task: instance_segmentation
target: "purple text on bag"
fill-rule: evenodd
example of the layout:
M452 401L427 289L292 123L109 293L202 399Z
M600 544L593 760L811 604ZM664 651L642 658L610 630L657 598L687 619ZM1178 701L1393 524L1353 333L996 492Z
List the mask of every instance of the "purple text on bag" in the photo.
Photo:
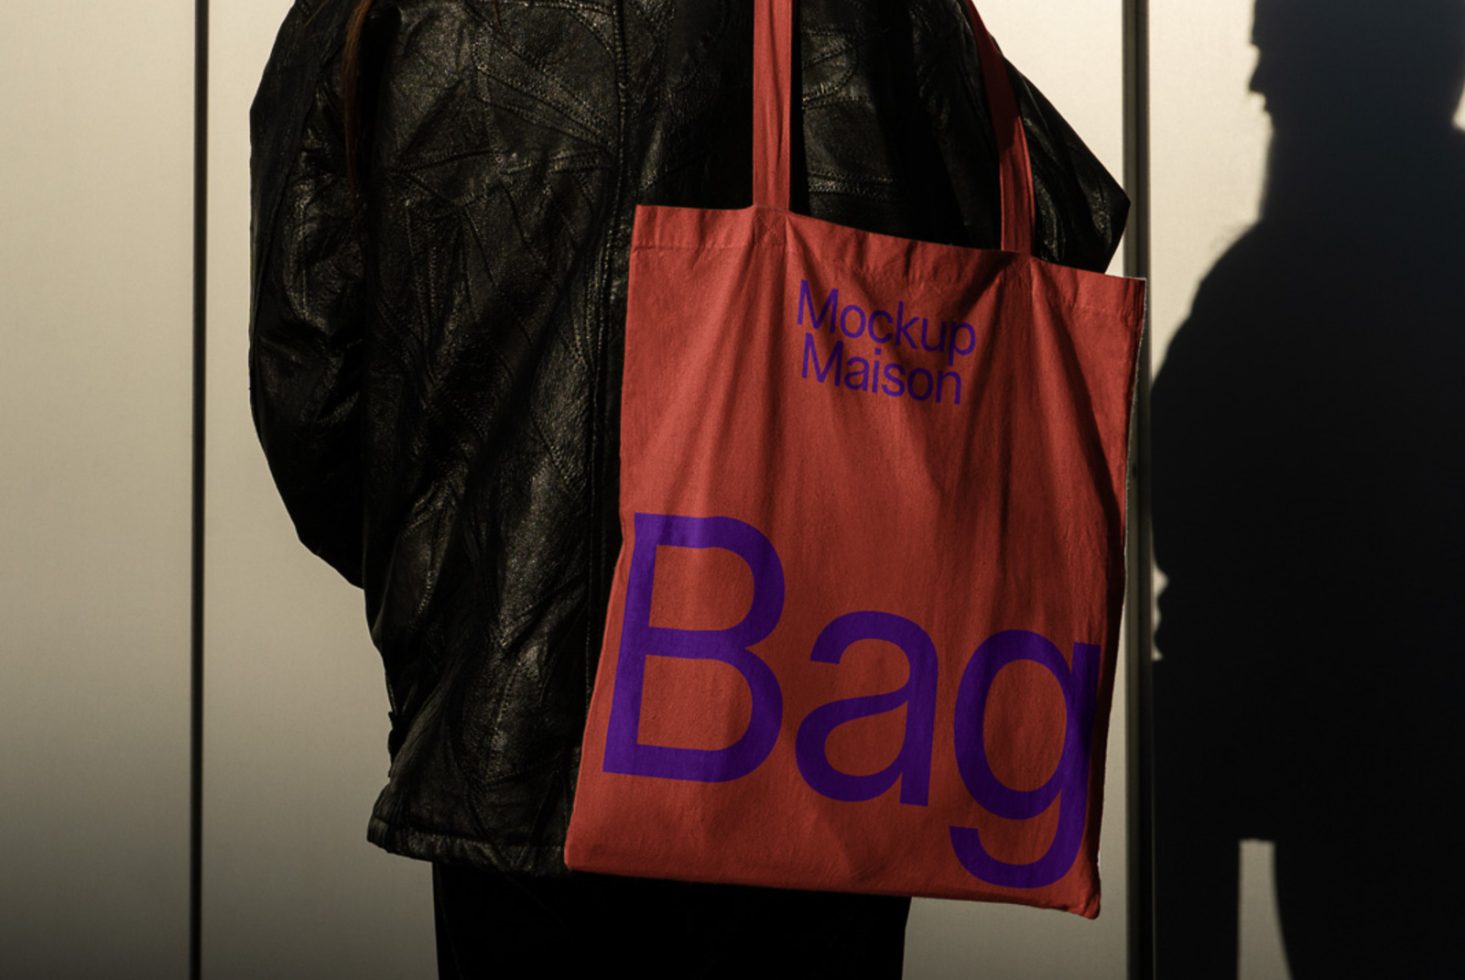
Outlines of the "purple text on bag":
M934 644L925 630L911 620L885 611L856 611L836 617L820 633L809 656L813 661L838 664L846 648L858 640L875 639L895 644L909 659L909 680L897 691L833 701L810 711L798 729L795 746L797 764L806 782L823 796L846 801L868 800L879 796L900 779L900 802L925 806L929 796L939 663ZM883 771L868 775L849 775L830 765L825 750L827 739L837 727L853 720L894 710L902 706L906 709L906 736L897 759Z
M1075 643L1072 667L1055 645L1038 633L1010 629L993 635L977 648L964 671L958 689L953 733L958 769L973 800L995 815L1016 821L1041 815L1059 796L1059 816L1054 838L1044 856L1030 863L1014 864L997 860L985 849L976 828L952 826L949 831L957 857L972 875L995 884L1024 888L1042 887L1060 879L1072 865L1081 844L1085 826L1092 725L1100 650L1092 644ZM986 750L983 725L989 692L998 673L1009 664L1024 660L1039 664L1053 674L1063 692L1066 710L1064 743L1057 767L1042 786L1032 790L1015 790L1000 781L991 768Z
M732 781L753 772L770 754L779 736L784 701L775 673L750 648L772 632L782 613L786 582L774 544L751 524L729 517L696 517L638 512L604 760L606 772L708 782ZM1039 633L1014 629L995 633L976 648L963 671L958 687L952 735L960 777L973 800L995 816L1013 820L1032 819L1059 801L1058 827L1044 856L1029 863L1006 863L987 852L975 827L949 827L954 852L965 870L983 881L1015 888L1038 888L1059 880L1073 864L1084 836L1100 648L1075 642L1072 666L1054 644ZM864 801L880 796L899 780L901 803L926 805L929 795L939 659L929 635L917 623L886 611L864 610L839 615L821 631L809 655L813 661L837 664L849 645L864 639L892 642L908 657L909 681L896 691L839 700L818 706L805 717L796 734L795 760L806 783L819 794L841 801ZM647 656L718 660L736 668L748 685L753 706L747 728L732 745L718 750L649 745L638 740ZM992 684L1004 666L1026 660L1044 667L1058 682L1065 700L1065 735L1055 772L1036 790L1016 790L1001 782L990 766L984 734L985 713ZM650 625L657 547L724 548L745 560L754 577L750 611L737 625L724 629L680 629ZM894 762L879 773L855 776L833 768L824 752L829 735L842 724L902 707L906 709L906 737Z
M732 518L639 513L635 514L635 541L628 579L624 616L604 761L604 771L709 782L733 780L752 772L770 753L778 737L782 713L782 692L770 667L747 649L771 633L781 614L784 600L784 579L781 563L770 541L752 525ZM747 729L734 744L717 750L648 745L638 741L646 657L653 656L719 660L737 669L748 685L753 706ZM727 629L683 629L651 626L650 620L657 546L728 549L747 563L753 574L754 592L750 610L741 622Z

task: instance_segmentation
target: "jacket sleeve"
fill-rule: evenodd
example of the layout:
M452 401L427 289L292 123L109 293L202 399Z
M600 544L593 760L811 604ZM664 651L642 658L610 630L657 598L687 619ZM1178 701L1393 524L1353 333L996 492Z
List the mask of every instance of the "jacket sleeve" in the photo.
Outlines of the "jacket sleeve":
M345 0L297 0L283 22L250 109L251 155L251 290L248 363L250 403L254 425L275 484L302 543L354 585L362 586L363 461L361 441L365 305L363 243L346 178L339 80L339 56L348 4Z

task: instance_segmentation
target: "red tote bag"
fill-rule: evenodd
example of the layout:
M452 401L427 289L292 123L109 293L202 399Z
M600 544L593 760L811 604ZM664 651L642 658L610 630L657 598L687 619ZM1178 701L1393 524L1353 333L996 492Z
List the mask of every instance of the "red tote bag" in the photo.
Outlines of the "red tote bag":
M1123 594L1127 434L1144 304L1144 282L1051 264L1033 256L1034 195L1024 134L998 48L970 8L1001 157L1002 248L973 249L872 233L789 212L792 0L754 2L754 193L751 207L719 210L639 205L634 212L621 410L620 518L622 533L564 857L573 870L806 889L1016 902L1098 916L1097 854L1106 741Z

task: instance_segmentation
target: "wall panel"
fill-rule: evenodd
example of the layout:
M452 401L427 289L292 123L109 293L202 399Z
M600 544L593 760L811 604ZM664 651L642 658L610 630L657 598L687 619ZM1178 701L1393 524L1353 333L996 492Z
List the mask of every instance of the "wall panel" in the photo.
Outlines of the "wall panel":
M183 977L188 965L188 904L192 207L192 5L145 0L121 6L68 2L8 5L0 49L0 450L0 760L0 977Z
M1190 311L1197 286L1231 245L1253 225L1259 214L1271 128L1261 97L1248 88L1257 60L1251 41L1253 3L1248 0L1227 0L1204 4L1155 3L1151 5L1151 60L1152 270L1151 303L1152 371L1161 371L1171 339ZM1236 877L1239 882L1235 926L1217 921L1216 929L1235 928L1240 977L1286 978L1272 896L1270 846L1256 841L1237 853ZM1187 968L1161 956L1159 977L1184 976ZM1155 572L1155 595L1164 592L1165 575ZM1186 902L1185 898L1162 892L1159 901Z

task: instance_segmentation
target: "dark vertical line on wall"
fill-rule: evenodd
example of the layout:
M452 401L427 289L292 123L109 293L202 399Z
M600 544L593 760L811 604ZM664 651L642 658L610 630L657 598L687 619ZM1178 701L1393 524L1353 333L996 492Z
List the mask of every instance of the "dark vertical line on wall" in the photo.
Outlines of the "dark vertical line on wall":
M193 214L193 299L191 537L190 666L190 786L189 851L189 978L200 980L201 967L203 712L203 621L206 337L206 294L208 98L208 0L195 0Z
M1150 544L1150 333L1147 321L1140 352L1132 442L1128 510L1130 527L1127 605L1127 759L1129 975L1133 980L1151 980L1155 977L1153 836L1152 613L1153 571ZM1125 274L1148 278L1150 274L1151 225L1150 220L1149 43L1148 0L1123 0L1125 159L1125 184L1133 204L1125 242Z

